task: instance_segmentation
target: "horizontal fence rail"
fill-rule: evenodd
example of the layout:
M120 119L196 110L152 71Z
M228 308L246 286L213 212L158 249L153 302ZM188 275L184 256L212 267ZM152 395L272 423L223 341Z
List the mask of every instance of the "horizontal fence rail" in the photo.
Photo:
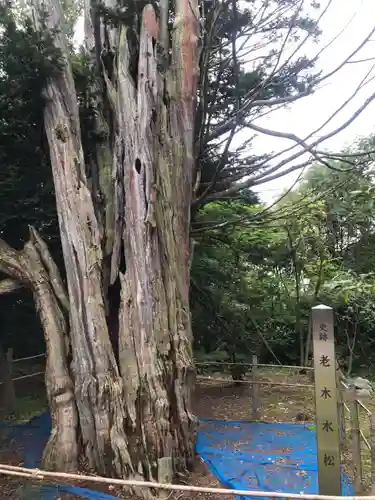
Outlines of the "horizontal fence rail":
M253 381L254 380L235 380L234 382L239 384L254 385L261 385L276 386L293 387L312 388L315 386L311 384L290 384L286 383L276 382L257 380ZM230 379L219 378L206 376L199 376L199 374L196 378L197 381L207 381L214 382L229 383L234 381Z
M219 495L228 495L248 497L279 498L287 498L293 500L341 500L345 497L345 500L375 500L375 496L333 496L313 494L302 494L279 492L261 491L241 490L183 485L133 480L114 479L106 477L53 472L37 469L28 469L23 467L11 466L0 464L0 474L24 477L34 480L38 480L43 481L47 479L63 479L65 483L67 481L83 481L137 488L150 488L171 491L211 493Z
M48 478L59 478L75 480L101 482L126 486L166 489L165 490L215 493L219 495L230 494L234 496L243 496L316 500L337 500L341 497L318 495L291 494L285 493L231 490L219 488L211 488L191 486L169 485L157 483L151 483L140 481L122 480L73 474L56 473L10 466L0 464L0 474L5 474L41 480ZM228 367L236 367L249 368L249 380L233 380L233 378L221 378L200 375L196 377L197 382L219 383L226 384L233 382L238 385L243 384L251 386L251 419L260 420L260 403L259 386L267 386L310 389L314 388L314 384L274 382L267 380L260 380L258 369L263 368L290 369L298 371L306 370L312 371L313 367L286 365L270 365L258 363L257 356L253 355L252 362L232 362L218 361L196 362L195 366ZM362 493L363 488L361 442L372 453L373 483L375 480L375 452L370 444L375 441L371 433L371 443L361 428L358 413L359 408L365 412L370 421L370 428L375 433L372 413L362 401L352 395L346 402L342 396L340 404L343 412L341 418L345 440L345 427L344 418L345 410L350 416L350 431L354 473L353 475L356 494ZM0 381L0 385L43 375L46 374L44 370L33 373L12 377L12 366L17 363L45 358L47 353L42 353L22 358L12 359L12 350L9 350L6 357L9 368L9 377L7 381ZM337 386L342 388L345 393L350 396L350 387L342 380L337 379ZM349 499L360 499L375 500L375 496L345 497Z
M15 359L12 360L12 363L16 363L30 360L39 358L46 357L46 353L41 353L39 354L27 357Z
M252 362L237 362L215 361L208 361L206 362L195 362L196 366L216 365L231 366L252 366ZM285 365L265 364L257 363L257 366L260 367L285 369L306 370L314 370L314 368L309 366L289 365Z

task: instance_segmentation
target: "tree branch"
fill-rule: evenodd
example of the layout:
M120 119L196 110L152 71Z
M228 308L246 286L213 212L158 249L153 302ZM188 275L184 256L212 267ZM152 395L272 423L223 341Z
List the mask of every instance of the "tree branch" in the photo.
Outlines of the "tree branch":
M26 274L23 268L20 257L22 252L15 250L8 245L4 240L0 239L0 271L5 274L9 276L13 279L22 283L27 282Z
M51 282L51 286L63 310L69 311L69 299L58 268L51 255L47 245L36 230L32 227L29 228L30 234L30 240L37 249L43 264L48 273Z
M267 100L254 100L254 93L259 93L272 79L282 69L288 64L296 53L304 44L311 34L307 35L293 52L282 65L278 68L278 61L270 75L257 87L251 90L248 95L244 97L244 103L240 110L236 110L226 121L216 126L214 130L207 136L207 142L214 140L231 130L234 124L239 125L245 115L251 108L259 106L273 106L286 104L294 102L313 93L318 85L329 78L342 69L345 65L349 63L351 58L361 50L371 37L375 31L375 26L354 50L337 66L333 70L317 79L304 91L292 96L288 96L284 98L278 98ZM332 42L331 41L310 60L315 63L321 54ZM314 25L317 27L319 22L328 9L332 0L330 1ZM347 27L351 20L340 33L334 37L333 42Z
M314 136L330 123L343 109L355 98L360 90L368 83L367 79L374 67L373 65L358 85L347 99L326 119L321 125L306 136L303 140L306 141ZM275 159L277 157L295 149L296 145L287 148L271 156L268 161Z
M375 93L368 97L362 105L353 113L351 117L340 126L334 130L322 136L311 144L307 145L308 148L304 147L305 141L299 138L294 134L290 134L276 131L269 129L262 129L265 134L267 135L286 138L294 141L302 147L302 149L275 165L266 169L266 170L257 176L247 179L232 186L226 190L217 193L208 199L212 201L217 197L228 197L236 193L241 190L248 188L256 184L260 184L265 182L282 176L303 166L306 166L306 161L299 166L292 166L288 169L286 171L280 172L280 168L298 158L307 152L311 153L312 149L316 156L317 154L320 162L321 160L318 154L313 148L337 134L349 126L367 107L375 98ZM267 160L258 166L260 168L270 160ZM275 176L270 177L270 174L274 174L275 172L279 173Z
M5 279L0 281L0 295L7 294L17 290L23 287L24 285L20 282L16 280L12 279Z

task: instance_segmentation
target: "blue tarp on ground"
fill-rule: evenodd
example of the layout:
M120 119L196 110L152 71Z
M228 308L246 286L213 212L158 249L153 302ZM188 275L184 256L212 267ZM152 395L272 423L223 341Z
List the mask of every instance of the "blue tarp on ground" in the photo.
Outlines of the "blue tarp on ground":
M15 440L24 448L24 466L28 468L38 468L40 465L44 447L49 437L51 429L51 415L47 412L31 419L28 423L21 425L15 425L10 427L10 432L7 437L7 439ZM40 498L43 500L56 500L64 493L74 494L84 499L91 500L118 500L116 497L94 490L66 485L41 485L40 490Z
M223 487L234 489L318 494L318 481L316 443L316 432L309 426L301 424L205 420L201 421L196 448L198 453L204 460L211 471L220 481ZM354 495L354 490L346 474L342 472L342 496L349 496Z
M223 487L234 489L302 493L318 494L317 458L316 451L316 432L307 426L301 424L269 423L238 421L223 421L202 419L200 423L196 451L203 459L211 471L218 479ZM34 468L39 467L44 446L49 436L51 425L50 415L46 412L24 424L11 427L10 437L20 443L25 451L25 467ZM55 500L63 493L71 493L88 500L112 500L116 497L89 489L67 486L48 485L41 487L42 500ZM342 495L347 496L354 495L354 491L346 475L343 473Z

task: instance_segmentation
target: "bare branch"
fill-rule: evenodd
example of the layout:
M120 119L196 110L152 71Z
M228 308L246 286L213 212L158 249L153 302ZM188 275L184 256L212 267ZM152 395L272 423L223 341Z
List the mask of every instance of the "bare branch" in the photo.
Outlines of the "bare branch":
M253 130L260 133L271 136L281 138L292 140L302 147L305 151L311 154L315 160L322 163L330 169L330 165L323 160L310 145L296 135L292 133L288 133L280 132L269 129L264 128L253 124L249 124L248 127Z
M370 39L371 37L375 32L375 25L370 32L358 46L351 52L349 56L331 71L325 75L320 78L317 83L319 84L320 83L325 80L329 78L342 69L350 60L354 56L363 48Z
M0 239L0 271L5 274L16 280L21 282L25 282L25 274L20 258L20 252L10 247L4 240Z
M17 290L23 287L22 283L16 280L10 279L5 279L0 281L0 295L7 294Z
M367 80L368 77L371 73L375 65L373 65L349 97L324 121L321 125L306 136L303 140L306 141L317 134L319 132L325 127L354 99L360 90L373 79ZM286 148L271 156L268 160L268 162L295 149L298 145L293 145L293 146ZM265 162L258 167L261 168Z
M375 93L373 93L352 115L349 119L344 122L341 126L330 132L324 135L315 141L306 148L304 146L305 142L299 138L294 134L283 133L264 128L262 132L268 135L286 138L297 142L302 148L302 150L297 152L273 166L268 168L258 176L252 177L234 185L224 191L215 194L211 199L215 199L215 196L222 197L227 197L233 195L239 191L283 176L300 168L308 163L311 163L311 158L309 161L299 165L292 166L286 170L280 172L280 169L285 165L293 161L307 152L315 151L314 152L321 162L320 156L313 148L339 133L350 125L375 98Z
M253 181L251 186L254 186L266 183L282 177L289 174L293 172L307 167L311 165L312 163L311 159L310 159L302 163L296 164L291 166L287 169L280 172L277 172L270 176L270 171L264 173L252 179Z
M356 158L366 156L370 156L375 154L375 150L373 149L372 149L368 151L364 151L360 152L360 151L352 153L348 152L338 153L329 153L325 151L317 150L316 152L321 156L328 158L342 160L346 158Z
M360 63L367 62L375 60L375 57L367 57L369 58L359 59L361 60L348 61L348 64L355 64Z
M296 102L300 99L312 94L318 84L320 84L342 69L350 60L354 56L361 50L370 39L375 31L375 26L356 48L351 52L347 58L343 61L333 70L314 81L313 85L302 92L292 96L281 98L266 100L254 100L254 94L259 92L271 81L274 76L290 62L306 41L310 35L306 36L298 46L282 65L280 68L275 67L267 79L261 83L261 86L251 90L244 99L243 105L239 111L233 113L231 117L224 122L216 126L214 130L208 135L207 140L209 142L216 139L221 135L231 130L234 123L239 124L250 108L258 106L272 106ZM341 32L313 57L311 61L315 62L324 50L335 40L342 34L349 25L353 17L347 24ZM330 0L316 22L316 26L327 11L330 5L332 0ZM278 61L282 52L280 49Z

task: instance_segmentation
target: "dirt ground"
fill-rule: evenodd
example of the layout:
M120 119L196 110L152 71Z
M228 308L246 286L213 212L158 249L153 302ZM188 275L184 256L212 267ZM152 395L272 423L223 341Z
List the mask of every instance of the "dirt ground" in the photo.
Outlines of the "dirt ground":
M0 475L0 499L11 498L16 498L18 490L22 486L22 482L18 477L6 476ZM23 450L16 446L15 443L10 443L6 449L0 449L0 463L17 466L23 466Z
M310 375L302 375L298 372L289 370L262 370L257 378L266 383L286 383L291 386L285 387L266 385L259 386L260 420L267 421L292 422L313 422L315 418L313 387L298 387L298 384L312 384ZM211 375L209 380L203 380L198 377L194 401L194 409L199 418L227 419L236 420L251 420L252 396L251 386L245 383L235 386L229 378L227 382L216 381L217 378L225 378L226 376L220 373ZM200 486L220 487L218 480L208 472L204 463L197 457L194 470L185 484ZM35 498L31 496L19 497L17 492L22 484L19 480L4 476L0 476L0 499L11 498ZM22 465L22 450L16 449L13 444L8 450L0 450L0 462L15 465ZM168 495L167 491L163 500L187 500L193 497L198 500L214 500L214 494L194 493L172 493ZM78 484L76 485L102 491L108 494L122 498L129 498L129 496L118 488L105 485L101 487L95 483ZM77 497L70 495L62 495L60 500L72 500ZM221 500L231 500L235 497L229 494L228 497L221 497ZM346 454L347 460L350 460L350 454Z

